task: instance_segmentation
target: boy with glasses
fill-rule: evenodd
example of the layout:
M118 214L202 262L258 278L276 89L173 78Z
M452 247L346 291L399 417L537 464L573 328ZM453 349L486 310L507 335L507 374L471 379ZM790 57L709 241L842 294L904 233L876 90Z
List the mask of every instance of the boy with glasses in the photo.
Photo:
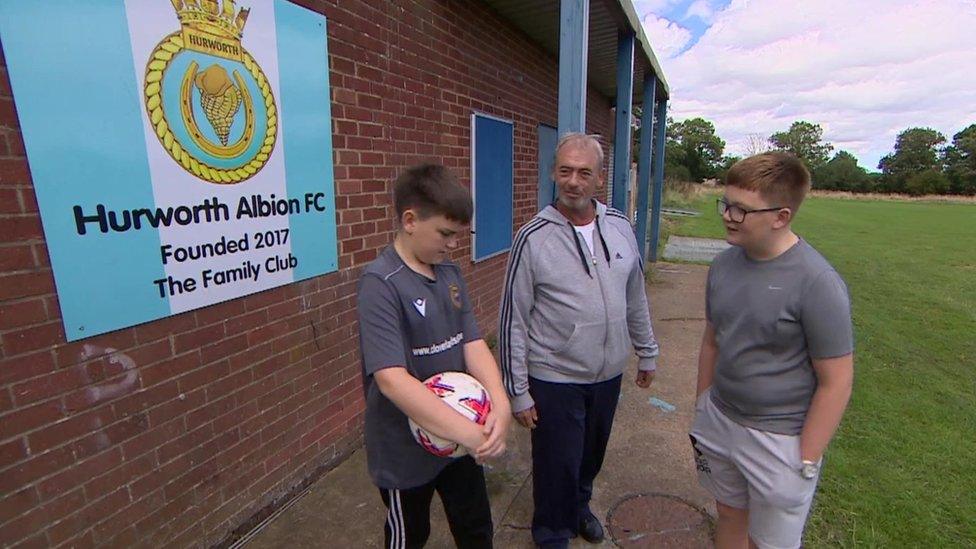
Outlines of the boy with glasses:
M783 152L771 152L741 160L729 170L724 197L717 202L731 248L716 256L709 271L706 292L706 327L700 350L695 421L690 434L701 484L715 497L719 516L715 542L717 547L795 548L801 545L802 533L817 484L822 455L839 424L851 394L853 375L853 339L848 291L842 278L815 249L792 231L791 223L810 186L810 174L799 160Z

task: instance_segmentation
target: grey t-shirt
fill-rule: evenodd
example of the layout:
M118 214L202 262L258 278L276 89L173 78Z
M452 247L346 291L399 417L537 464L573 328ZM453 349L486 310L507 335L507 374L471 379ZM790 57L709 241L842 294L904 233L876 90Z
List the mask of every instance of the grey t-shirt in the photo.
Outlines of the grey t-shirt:
M842 278L816 250L802 239L796 245L770 261L751 260L741 247L733 247L716 256L709 270L706 297L706 316L715 329L718 352L711 398L720 411L742 425L764 431L793 435L801 432L817 382L811 360L843 356L853 351L853 334L848 290Z
M373 378L374 373L388 367L405 367L410 374L421 381L443 371L466 371L462 345L481 338L459 269L453 262L434 265L435 280L429 279L406 266L393 247L389 245L365 270L359 282L357 303L363 380L366 401L365 428L368 469L374 483L381 488L409 489L430 482L453 459L437 457L425 451L412 437L406 415L392 402L381 393Z

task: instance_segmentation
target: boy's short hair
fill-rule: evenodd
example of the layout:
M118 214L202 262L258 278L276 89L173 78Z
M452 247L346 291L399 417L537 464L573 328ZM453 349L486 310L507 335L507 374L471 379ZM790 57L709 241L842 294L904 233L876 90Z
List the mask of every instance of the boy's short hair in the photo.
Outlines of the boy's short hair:
M443 165L431 163L424 163L409 168L400 174L394 184L394 204L397 215L398 223L406 209L413 209L421 219L442 215L448 219L463 224L470 224L473 208L471 194L465 187L461 186L451 171Z
M791 208L795 215L811 186L811 175L802 162L791 154L780 151L770 151L744 159L734 164L727 173L726 185L757 192L775 207L780 206Z

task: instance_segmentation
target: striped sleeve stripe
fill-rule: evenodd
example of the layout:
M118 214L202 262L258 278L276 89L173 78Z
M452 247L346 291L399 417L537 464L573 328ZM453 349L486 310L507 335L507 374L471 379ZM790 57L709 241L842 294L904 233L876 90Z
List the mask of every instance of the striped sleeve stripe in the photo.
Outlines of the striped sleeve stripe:
M618 210L614 209L607 209L607 215L608 215L620 218L630 223L630 219L624 214Z
M511 361L509 349L513 301L512 296L515 274L520 264L522 253L530 235L551 222L541 218L535 218L523 227L518 233L510 255L510 264L504 285L500 327L499 333L500 353L503 382L510 395L515 395L515 385L511 370Z

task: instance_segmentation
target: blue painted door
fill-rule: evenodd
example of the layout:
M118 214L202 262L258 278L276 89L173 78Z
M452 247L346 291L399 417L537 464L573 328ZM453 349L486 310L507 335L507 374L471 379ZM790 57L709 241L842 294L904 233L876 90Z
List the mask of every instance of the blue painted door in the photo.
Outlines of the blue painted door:
M472 118L473 134L473 178L472 185L475 210L473 223L474 227L472 260L479 261L507 251L511 246L513 230L513 179L514 175L513 122L481 114L474 114Z
M538 184L538 210L540 210L554 201L556 196L554 184L551 175L553 167L554 157L556 147L558 140L558 136L556 128L542 124L538 125L538 141L539 145L538 154L539 177Z

